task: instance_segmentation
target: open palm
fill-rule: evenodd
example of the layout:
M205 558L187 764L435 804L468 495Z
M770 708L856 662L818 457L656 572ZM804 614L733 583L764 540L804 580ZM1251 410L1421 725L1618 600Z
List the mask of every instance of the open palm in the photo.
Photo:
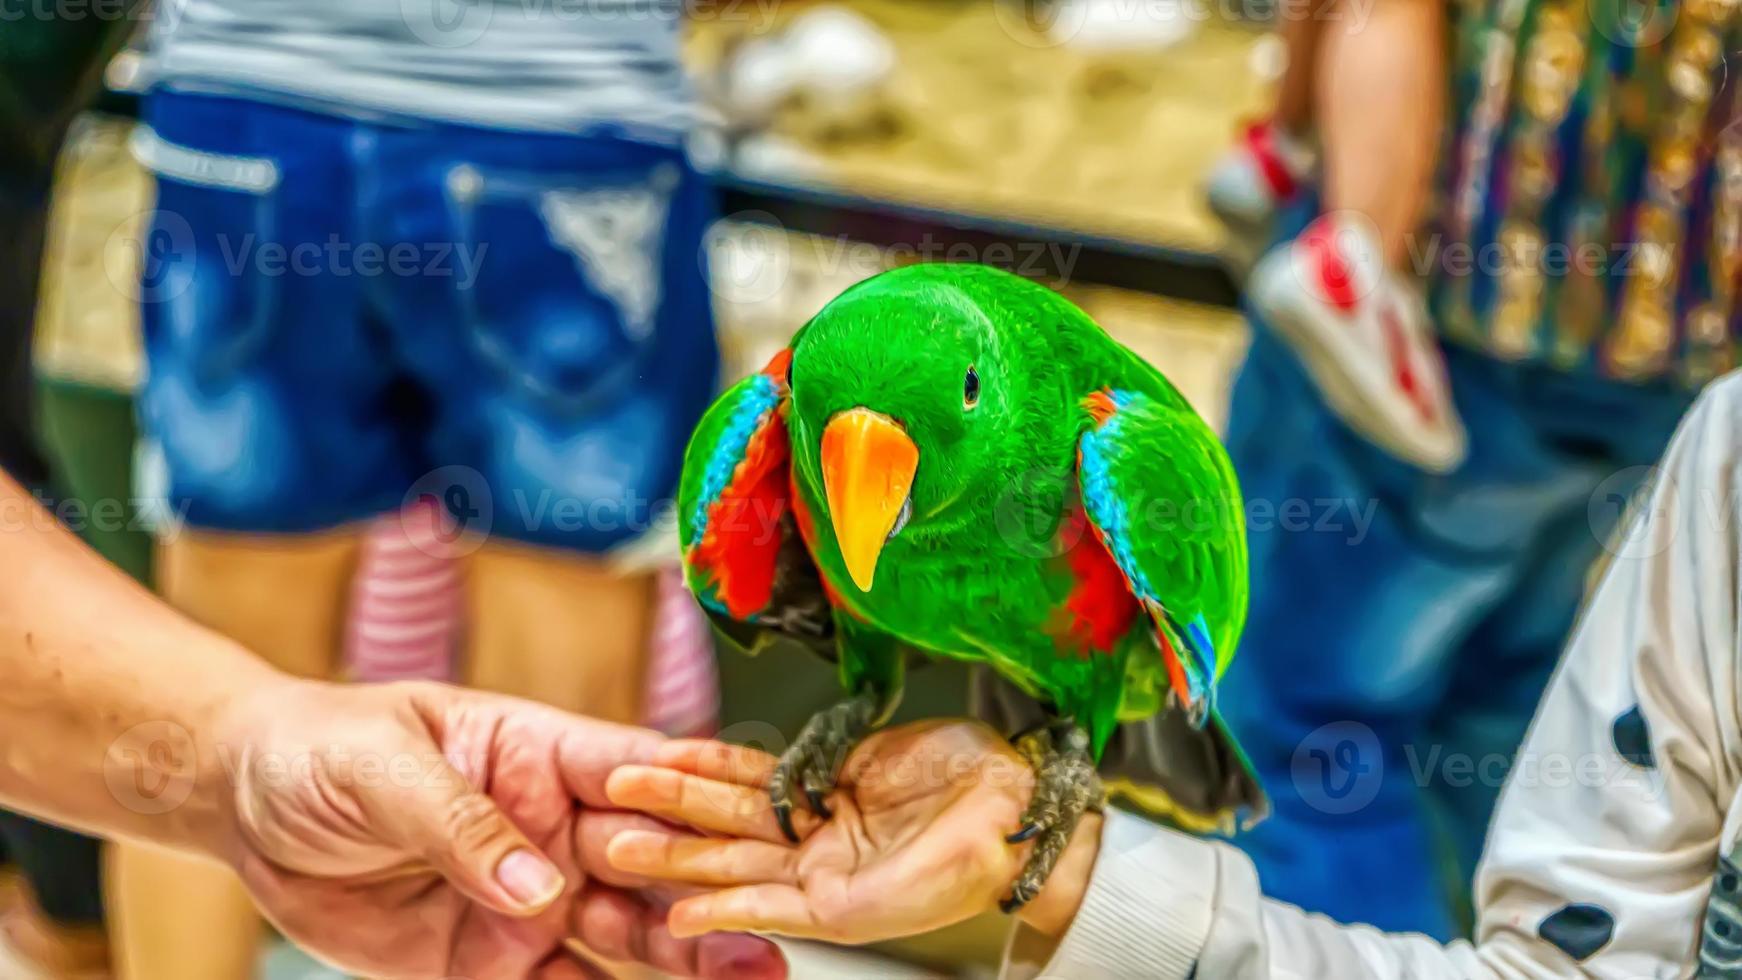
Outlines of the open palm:
M652 766L630 765L613 772L605 788L611 802L722 835L706 839L642 829L621 833L608 846L608 860L621 871L718 889L679 902L671 909L670 928L680 936L716 930L748 930L851 943L871 942L951 925L993 908L1022 869L1028 846L1007 844L1004 837L1018 828L1033 787L1033 772L1002 737L982 724L928 721L877 733L853 750L828 801L832 818L794 814L803 842L788 844L776 823L765 788L776 759L759 751L706 742L674 741L656 750Z

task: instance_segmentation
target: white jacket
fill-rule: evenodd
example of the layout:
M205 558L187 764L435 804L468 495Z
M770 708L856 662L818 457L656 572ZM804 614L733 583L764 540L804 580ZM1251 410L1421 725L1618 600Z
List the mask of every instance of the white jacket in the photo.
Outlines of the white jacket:
M1742 975L1742 874L1742 857L1742 707L1738 682L1742 541L1742 378L1733 375L1710 388L1686 418L1624 536L1611 543L1609 565L1570 641L1501 796L1476 884L1477 941L1447 943L1339 923L1263 897L1252 864L1231 845L1176 834L1122 814L1109 814L1092 883L1072 928L1055 948L1043 948L1032 934L1017 936L1005 975L1076 979L1169 978L1406 978L1472 980L1561 977L1664 978Z

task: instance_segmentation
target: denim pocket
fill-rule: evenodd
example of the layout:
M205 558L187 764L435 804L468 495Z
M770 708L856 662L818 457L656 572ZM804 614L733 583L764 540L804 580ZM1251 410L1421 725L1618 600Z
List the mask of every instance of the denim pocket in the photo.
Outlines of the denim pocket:
M672 204L685 173L675 161L650 166L581 174L514 171L462 163L448 169L445 192L456 244L470 250L477 267L476 280L459 289L458 302L466 335L480 359L510 384L561 414L584 411L635 379L656 332L664 293L663 275Z
M171 352L203 382L221 378L259 357L271 339L279 284L263 263L264 249L277 244L278 167L269 159L218 154L167 142L142 126L133 139L134 156L157 176L157 201L139 248L139 295L148 343L153 353Z

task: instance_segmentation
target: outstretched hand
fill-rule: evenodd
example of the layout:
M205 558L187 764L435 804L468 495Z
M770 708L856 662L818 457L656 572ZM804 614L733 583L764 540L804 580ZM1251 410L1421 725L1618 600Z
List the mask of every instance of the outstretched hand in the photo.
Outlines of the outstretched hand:
M459 976L513 980L596 977L603 974L571 952L577 938L594 958L644 962L667 974L761 980L786 976L780 954L768 941L743 935L680 939L666 927L665 906L675 893L611 868L603 857L607 841L625 828L665 826L611 807L604 794L605 777L622 762L652 760L662 739L650 731L579 718L528 702L426 683L356 687L289 682L274 685L256 702L236 705L219 744L235 750L231 859L264 912L291 938L333 964L370 977Z
M833 814L826 822L808 813L793 815L803 842L788 844L772 812L766 786L777 760L756 750L700 741L670 741L655 751L651 765L626 765L612 774L605 786L610 801L723 836L703 839L649 828L623 831L608 845L607 858L621 872L712 889L674 904L668 926L679 937L720 930L747 930L857 944L920 933L956 923L993 909L1023 868L1030 845L1006 843L1018 827L1035 782L1033 772L1004 739L982 724L962 722L922 722L873 734L851 754L827 803ZM1056 935L1073 916L1093 863L1100 818L1086 818L1047 887L1023 912L1024 921Z

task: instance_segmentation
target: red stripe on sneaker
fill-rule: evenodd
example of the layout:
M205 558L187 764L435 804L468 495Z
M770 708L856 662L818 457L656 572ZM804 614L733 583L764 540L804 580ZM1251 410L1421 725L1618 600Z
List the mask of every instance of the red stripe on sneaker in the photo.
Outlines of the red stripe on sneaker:
M1354 312L1359 300L1355 286L1353 269L1338 247L1333 234L1326 221L1313 222L1297 241L1306 250L1319 286L1320 295L1335 308L1344 313Z
M1437 413L1433 402L1417 377L1402 326L1394 305L1385 304L1379 312L1380 322L1397 386L1408 398L1424 421L1432 424L1436 422Z
M1261 175L1276 198L1285 199L1293 196L1299 185L1288 168L1275 144L1272 124L1268 122L1257 122L1248 126L1244 135L1244 142Z

